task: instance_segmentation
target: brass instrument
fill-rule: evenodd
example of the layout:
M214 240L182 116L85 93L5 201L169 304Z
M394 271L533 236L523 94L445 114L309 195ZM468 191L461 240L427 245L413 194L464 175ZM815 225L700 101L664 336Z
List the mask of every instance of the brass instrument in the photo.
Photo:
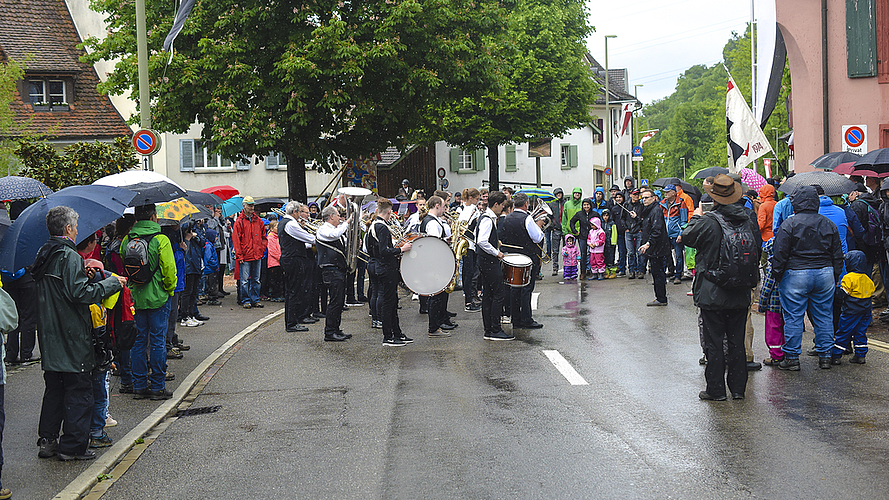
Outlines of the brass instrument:
M298 222L303 229L309 233L315 235L318 229L323 223L323 222L317 219L307 219L303 220L299 220Z
M451 248L457 260L457 266L459 269L459 263L468 251L470 240L466 235L469 222L468 220L459 220L459 214L454 211L445 213L448 217L451 229ZM446 289L447 294L453 292L459 273L455 273L451 281Z
M546 221L541 229L544 233L552 224L553 220L553 215L552 208L538 198L534 198L535 202L534 208L529 212L535 222L542 220ZM550 263L552 259L541 244L537 244L540 251L541 264L546 264Z
M337 192L345 198L346 216L347 219L351 218L347 232L346 262L349 273L355 272L357 268L357 263L361 240L361 217L359 201L373 192L369 189L358 187L341 187Z

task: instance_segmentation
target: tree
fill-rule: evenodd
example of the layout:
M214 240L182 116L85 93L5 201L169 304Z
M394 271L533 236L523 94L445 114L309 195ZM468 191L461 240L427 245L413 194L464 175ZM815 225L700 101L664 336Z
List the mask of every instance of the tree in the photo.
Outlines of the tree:
M544 2L540 0L518 0L509 15L506 39L489 37L490 45L499 48L499 62L495 87L483 88L484 93L467 95L448 108L435 108L430 111L443 114L429 121L443 125L435 132L450 143L469 149L488 148L490 189L499 189L499 163L498 146L538 138L561 136L570 129L589 123L591 106L597 87L583 59L586 52L584 40L593 30L588 24L585 3L578 0L562 0L555 2Z
M25 129L15 121L15 115L11 105L15 96L16 84L24 78L24 66L11 59L4 63L0 64L0 172L4 172L8 175L16 172L19 168L18 161L13 152L17 144L16 137L20 137Z
M298 3L281 0L219 0L197 3L177 40L171 62L166 66L169 55L158 51L174 17L169 2L151 2L148 6L148 45L153 51L149 61L152 92L152 123L158 129L182 133L196 120L203 125L202 139L212 151L236 160L280 151L287 159L290 198L306 200L304 159L317 159L323 165L336 157L356 158L371 155L393 145L403 148L413 140L412 132L423 129L427 115L418 111L448 106L461 96L491 86L495 55L485 43L486 36L503 29L503 8L495 0L371 0L359 2L332 0ZM93 9L108 13L109 34L103 41L92 37L84 42L92 50L85 60L121 59L101 89L117 94L130 91L137 96L135 13L131 0L92 0Z
M116 138L113 144L98 142L79 142L66 147L62 156L51 144L23 139L14 152L24 165L22 175L38 180L54 191L70 186L90 184L105 176L132 169L139 164L132 146L127 138Z

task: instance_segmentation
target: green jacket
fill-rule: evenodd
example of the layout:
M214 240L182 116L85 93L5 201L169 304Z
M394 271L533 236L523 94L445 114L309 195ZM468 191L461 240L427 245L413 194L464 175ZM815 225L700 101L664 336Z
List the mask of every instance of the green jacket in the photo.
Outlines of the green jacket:
M18 326L19 320L16 306L14 301L5 290L0 289L0 333L2 333L2 339L4 343L0 347L0 352L5 360L6 353L5 345L7 334L15 330ZM5 385L7 376L4 362L0 368L0 373L2 373L2 377L0 377L0 385Z
M52 237L41 247L31 271L37 285L37 318L38 336L42 360L42 366L44 371L83 373L91 371L95 365L95 355L92 338L92 324L89 306L121 290L121 286L117 278L113 276L99 282L90 284L84 269L84 259L77 253L74 243L66 238Z
M139 236L144 237L149 235L156 234L149 243L149 263L152 269L156 270L151 281L143 285L129 284L135 309L139 310L150 309L156 309L164 305L173 294L177 283L177 278L175 261L171 243L167 236L160 234L161 228L158 223L148 220L137 221L127 236L121 241L121 254L125 257L126 247L130 238Z
M571 234L577 235L577 232L572 232L570 228L570 222L573 216L582 209L583 196L580 200L574 200L573 193L580 193L582 196L582 188L578 187L574 187L571 197L566 200L564 206L564 210L562 220L562 231L564 235Z

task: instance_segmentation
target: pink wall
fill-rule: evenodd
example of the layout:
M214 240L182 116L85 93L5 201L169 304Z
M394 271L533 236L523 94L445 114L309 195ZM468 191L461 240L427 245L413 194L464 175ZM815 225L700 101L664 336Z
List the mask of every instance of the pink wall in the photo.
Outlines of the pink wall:
M823 141L821 4L820 0L777 0L777 20L785 39L791 73L794 133L795 168L798 172L812 170L808 163L824 153ZM879 84L877 77L851 79L847 77L846 54L845 0L828 0L828 40L829 152L842 150L842 126L867 124L868 151L879 148L879 125L889 123L889 84Z

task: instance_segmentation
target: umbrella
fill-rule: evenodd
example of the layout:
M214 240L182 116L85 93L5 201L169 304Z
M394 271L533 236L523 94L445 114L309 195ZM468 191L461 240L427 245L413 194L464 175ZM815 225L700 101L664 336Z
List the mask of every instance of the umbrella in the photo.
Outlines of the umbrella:
M832 169L831 171L838 174L845 175L851 175L854 170L853 166L855 162L854 161L850 162L842 163Z
M0 269L13 272L32 264L39 249L50 238L46 223L46 216L49 209L58 206L67 206L73 209L79 214L77 244L122 215L135 194L131 191L121 188L97 185L68 187L39 200L24 210L9 228L0 243Z
M0 179L0 200L15 200L44 197L54 192L41 182L31 178L16 176L6 176Z
M170 226L178 224L184 224L184 223L202 219L208 219L214 216L208 209L201 205L193 205L195 209L195 212L182 216L180 219L173 219L163 218L159 212L158 217L158 223L163 226Z
M872 151L861 157L853 166L854 170L851 174L873 177L885 177L889 176L889 148L881 148Z
M255 204L257 211L261 211L263 212L271 209L272 208L282 208L288 201L280 198L272 198L263 198L255 200Z
M838 152L833 152L824 154L809 164L820 169L830 171L842 163L855 162L859 160L861 156L855 153L843 151Z
M794 190L800 186L809 185L820 185L824 190L826 196L836 196L850 193L856 189L856 184L844 176L831 172L815 171L797 174L784 182L778 189L788 195L792 194Z
M163 203L156 205L156 211L159 219L165 219L179 221L184 217L198 212L198 210L194 204L184 198L180 198L170 202Z
M708 167L697 171L693 174L692 179L705 179L708 177L714 177L720 174L726 174L729 172L728 168L722 167Z
M220 205L223 201L220 197L214 194L197 191L187 190L186 199L195 205Z
M239 191L233 187L226 185L216 186L210 187L200 190L200 192L213 194L217 196L222 200L227 200L235 196L239 195Z
M758 191L760 187L761 187L767 184L767 180L762 176L753 170L749 168L743 168L739 170L739 174L741 175L742 181L745 184L751 189Z
M132 170L100 178L92 184L99 185L119 187L132 191L137 194L130 203L133 207L156 203L161 203L171 201L186 196L186 190L167 177L152 171Z
M692 185L686 181L675 177L657 178L651 185L653 186L662 188L669 184L677 185L681 186L684 191L691 196L700 198L701 194L700 190L696 186Z
M243 210L243 197L238 196L234 196L224 201L221 206L222 212L223 217L227 217L234 214L239 213Z
M7 210L3 209L0 209L0 241L5 234L9 227L11 226L12 222L9 217Z
M524 188L517 191L517 195L519 193L525 194L530 197L535 197L535 196L543 202L550 202L556 199L552 192L539 188Z

